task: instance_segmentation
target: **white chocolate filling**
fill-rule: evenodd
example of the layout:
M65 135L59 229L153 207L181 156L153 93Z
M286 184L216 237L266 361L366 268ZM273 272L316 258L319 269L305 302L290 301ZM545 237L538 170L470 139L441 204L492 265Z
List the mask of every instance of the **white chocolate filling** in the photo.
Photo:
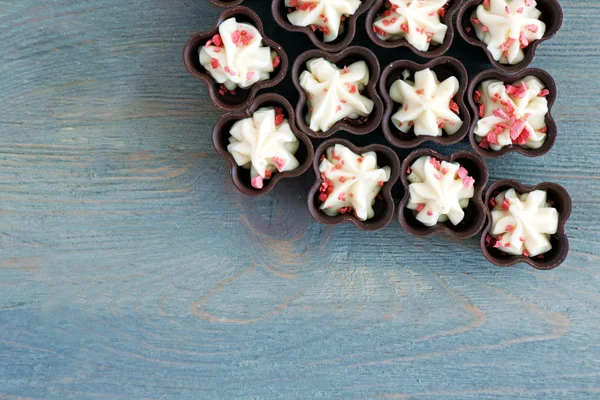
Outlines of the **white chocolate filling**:
M279 110L272 107L258 109L251 117L237 121L230 130L231 135L227 149L232 155L239 166L250 170L252 186L257 189L262 189L265 179L271 178L274 173L294 170L299 166L299 162L294 156L299 147L299 141L290 128L288 121Z
M369 152L359 155L342 145L338 144L327 149L325 157L321 160L320 169L321 175L324 181L321 186L319 199L322 203L320 209L329 216L354 212L356 218L362 221L373 218L374 214L373 206L380 191L384 185L390 179L391 169L388 165L380 169L377 163L377 153Z
M260 81L270 79L270 74L279 65L280 59L272 49L262 44L262 36L254 26L246 23L238 23L234 17L223 22L219 27L219 34L214 36L206 45L201 47L199 54L200 63L209 74L219 83L224 85L227 90L232 91L238 87L247 88Z
M406 207L416 213L416 219L426 226L431 227L440 222L444 222L448 220L455 225L459 224L464 218L465 214L463 209L468 207L469 201L474 195L474 179L468 175L467 170L458 163L441 162L429 156L424 156L419 158L411 165L409 174L407 178L409 182L409 200Z
M288 13L287 17L292 25L299 26L311 27L324 33L324 42L331 42L338 38L343 21L348 17L354 14L361 5L361 0L285 0L286 7L295 8L292 12Z
M547 126L545 121L548 110L548 104L546 96L549 92L538 78L532 76L528 76L510 85L506 84L498 80L487 80L482 82L474 96L479 105L480 118L474 130L475 137L480 146L497 151L506 146L515 145L531 149L536 149L542 146L546 139Z
M514 255L524 255L530 257L534 257L545 253L552 249L550 237L557 232L559 215L557 210L547 202L547 192L543 190L536 190L529 193L519 194L512 188L497 195L494 200L496 205L492 211L492 226L490 233L494 240L494 247L503 252Z
M322 58L307 61L307 69L300 75L300 84L307 94L308 98L307 103L309 107L309 111L306 117L310 129L316 132L329 130L334 124L346 118L355 119L368 116L373 110L374 102L360 93L369 82L369 70L366 61L358 61L341 69L334 64Z
M389 0L391 7L374 20L373 30L380 39L387 41L391 41L405 38L407 42L420 51L425 51L429 50L431 44L442 44L444 40L448 27L441 22L440 18L445 12L445 8L448 0Z
M461 119L457 114L459 110L458 105L452 100L459 88L459 80L453 76L440 83L435 73L428 68L415 73L413 82L407 79L394 82L390 89L389 94L393 101L401 104L400 108L392 117L392 121L399 130L406 133L414 126L414 132L416 136L442 136L444 131L449 135L456 133L461 127L463 123Z
M540 20L541 11L536 8L536 0L486 0L478 6L471 16L471 22L479 39L484 42L495 60L503 64L516 64L524 60L524 49L533 41L543 38L546 28L545 23Z

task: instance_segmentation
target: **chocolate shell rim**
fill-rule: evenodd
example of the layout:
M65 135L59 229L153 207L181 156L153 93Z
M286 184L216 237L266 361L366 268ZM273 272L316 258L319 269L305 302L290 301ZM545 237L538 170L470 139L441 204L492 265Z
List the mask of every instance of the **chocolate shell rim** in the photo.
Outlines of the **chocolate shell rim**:
M184 63L189 73L195 77L201 80L206 84L209 96L214 105L219 108L226 111L236 111L246 108L255 97L260 90L274 87L282 81L287 73L289 63L287 55L282 46L270 39L266 36L262 22L259 16L249 8L241 6L235 6L222 12L218 18L215 24L211 29L197 33L190 38L186 43L183 50L183 57ZM245 90L249 91L247 99L240 103L234 103L223 100L218 93L219 85L213 77L203 68L196 68L194 59L198 58L198 49L207 41L219 32L219 26L226 20L240 15L244 16L247 19L251 20L253 25L260 33L262 37L262 43L275 51L280 58L281 62L276 75L268 80L260 81Z
M317 222L330 226L336 225L347 222L350 222L360 229L366 231L375 231L385 228L392 220L395 214L395 203L391 192L399 177L401 164L397 154L390 147L380 144L371 144L363 147L359 147L347 140L340 138L331 138L326 140L317 147L313 163L313 167L316 179L314 184L309 191L307 200L309 211L312 216ZM315 196L318 196L319 189L323 181L319 168L321 155L325 154L327 149L336 145L340 144L346 147L356 154L363 154L374 150L378 155L378 166L383 167L379 162L379 154L385 155L390 161L390 166L391 170L390 179L384 185L380 192L383 201L389 207L387 212L378 222L373 222L369 219L365 221L361 221L353 215L349 214L333 216L328 216L315 206Z
M225 114L218 121L213 128L212 137L213 146L219 155L226 160L227 160L230 166L230 174L233 182L237 189L244 194L250 196L262 196L270 192L281 179L294 178L304 174L310 167L313 161L314 155L314 148L310 139L300 131L296 127L294 119L294 110L289 101L282 96L274 93L268 93L259 96L252 100L246 109ZM305 147L307 151L307 157L297 168L291 171L279 172L273 175L271 179L265 180L265 186L260 190L251 187L248 183L244 183L240 175L240 171L245 168L238 165L226 146L223 146L222 142L223 136L230 136L230 132L225 132L224 128L228 126L232 121L238 121L243 119L252 117L254 112L268 103L274 103L283 107L291 129L294 134Z
M218 6L218 7L227 8L234 7L240 5L245 0L231 0L227 1L223 0L209 0L211 4Z
M534 185L524 185L518 181L513 179L502 179L490 186L486 192L484 201L485 211L488 222L485 227L481 236L480 244L481 250L485 258L491 263L501 267L511 267L519 263L525 263L539 270L550 270L555 268L562 264L568 255L569 249L569 241L566 232L566 225L572 213L572 200L568 192L562 185L552 182L544 182ZM488 206L491 195L501 188L514 188L519 194L528 193L535 190L551 190L557 193L563 203L565 211L559 214L558 228L556 233L559 237L559 242L562 246L556 259L544 261L544 259L537 261L530 257L509 255L502 259L492 255L489 251L485 240L493 224L490 208Z
M444 233L457 239L467 239L475 236L484 228L486 220L485 207L483 200L483 192L489 179L489 173L488 168L485 162L481 157L474 153L469 151L458 151L447 156L439 153L431 149L421 148L410 153L403 161L400 179L405 191L404 196L400 202L398 208L398 218L400 223L405 230L413 236L422 237L426 237L439 232ZM474 187L475 188L473 197L470 201L477 210L481 212L482 217L474 223L472 228L465 234L460 233L443 223L438 223L432 227L427 227L423 224L423 231L418 231L406 222L405 211L412 212L406 208L410 197L409 188L410 183L407 178L408 174L408 169L415 160L424 156L428 156L436 158L440 161L453 162L459 159L463 159L467 158L476 164L485 177L484 182L476 181Z
M516 152L528 157L538 157L546 154L554 147L558 134L558 127L552 113L552 108L558 96L556 83L551 75L544 70L537 68L526 68L515 74L509 74L501 71L490 69L481 72L472 79L469 85L467 95L467 101L473 115L468 134L470 143L474 151L481 156L488 158L500 158L511 152ZM478 106L473 97L480 84L485 80L492 79L496 79L501 81L505 84L511 84L528 76L533 76L539 79L551 93L546 97L548 104L548 111L545 117L546 127L547 125L546 139L541 147L537 149L531 149L513 145L506 146L497 151L482 148L476 140L474 131L478 122L480 119Z
M410 60L398 60L391 63L384 68L379 84L379 91L384 103L384 113L381 124L384 135L391 144L397 147L405 149L414 148L426 142L432 142L441 145L450 145L455 144L463 140L469 132L471 121L471 116L465 101L465 96L468 86L468 74L466 69L460 61L454 58L447 56L441 56L424 64L420 64ZM398 137L397 129L390 120L396 111L397 103L393 101L389 93L387 82L390 76L398 70L403 69L407 69L414 72L423 70L428 68L434 71L438 67L448 64L457 69L460 76L456 76L459 81L459 89L454 98L460 109L460 115L463 120L463 124L459 130L454 135L436 136L417 136L409 141Z
M553 23L557 21L554 29L546 31L543 37L530 43L524 50L524 59L520 62L516 64L503 64L495 60L484 42L478 39L473 30L469 34L464 30L465 26L471 27L470 17L471 13L467 14L467 12L485 1L483 0L466 0L462 5L458 11L456 23L458 33L468 44L482 48L487 56L490 62L495 68L508 73L516 73L529 66L534 59L536 50L539 44L555 36L561 28L563 20L563 12L562 8L557 0L536 0L540 3L547 3L554 11L551 16ZM552 25L547 22L546 25Z
M296 119L297 125L301 131L311 138L320 139L329 137L340 131L345 131L357 135L365 135L374 131L380 126L383 114L383 102L377 91L377 85L380 75L380 65L376 55L370 50L364 47L358 46L351 46L338 53L329 53L323 50L315 49L309 50L302 53L297 57L292 66L292 81L298 92L299 98L296 108ZM300 73L306 69L305 63L311 59L322 58L337 65L339 69L338 63L351 56L356 56L367 63L369 69L370 79L362 93L367 97L374 102L374 107L366 124L359 126L355 125L343 120L336 123L329 129L324 132L314 132L306 123L304 112L307 102L307 97L306 93L300 84Z
M422 51L417 49L404 38L391 41L385 41L377 37L373 29L374 22L378 12L384 7L384 3L388 0L376 0L372 7L369 11L366 16L365 24L368 36L371 41L378 46L383 48L390 49L405 47L409 48L414 54L424 58L436 58L445 54L450 48L454 39L454 30L453 17L460 7L461 0L451 0L451 5L447 8L444 16L440 19L444 25L448 27L443 43L433 48L433 50Z
M291 32L297 32L306 34L311 41L318 49L329 52L338 52L349 46L353 40L356 34L357 25L357 21L360 16L366 12L375 0L365 0L353 15L347 17L346 22L347 30L344 34L344 38L340 42L333 44L329 44L319 39L314 31L310 27L296 26L290 23L286 18L282 16L282 9L287 9L284 4L284 0L273 0L271 9L273 17L278 25L284 29Z

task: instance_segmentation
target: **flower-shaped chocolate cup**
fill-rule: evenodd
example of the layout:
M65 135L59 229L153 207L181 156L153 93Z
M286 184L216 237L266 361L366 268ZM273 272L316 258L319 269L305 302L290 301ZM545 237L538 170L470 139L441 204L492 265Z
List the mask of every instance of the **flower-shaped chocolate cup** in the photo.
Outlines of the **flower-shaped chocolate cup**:
M380 65L376 55L365 47L353 46L335 54L331 54L322 50L309 50L299 55L294 62L292 68L292 80L299 94L299 98L296 109L297 124L300 130L308 136L314 138L326 138L342 130L357 135L364 135L372 132L379 127L383 113L383 103L377 92L376 86L380 75ZM366 122L362 124L351 120L343 120L338 122L326 131L312 131L306 121L306 116L308 112L307 95L300 83L300 75L306 68L306 62L316 58L322 58L335 64L340 68L358 61L365 61L369 67L370 80L362 92L362 94L374 102L374 107Z
M214 27L210 30L198 33L188 40L183 51L183 59L187 69L194 76L202 80L206 83L212 102L221 109L228 111L233 111L245 108L256 96L258 91L275 86L285 77L288 67L288 57L280 45L266 37L262 22L256 13L248 8L239 6L224 11L219 17ZM207 43L215 34L219 33L219 27L221 23L232 17L236 18L238 22L248 23L257 28L261 35L263 44L270 47L280 58L280 64L271 75L270 79L258 82L248 88L237 88L234 95L228 92L223 95L219 93L220 85L200 63L199 56L199 49Z
M288 9L285 5L284 0L272 0L272 13L275 20L282 28L288 31L305 33L317 48L329 52L337 52L342 50L349 46L354 38L356 33L357 20L363 14L372 6L374 0L363 0L361 5L354 14L346 18L344 22L345 31L340 33L337 39L331 42L325 42L320 38L321 32L315 31L309 26L296 26L290 23L287 17Z
M418 149L409 154L402 164L400 179L405 189L405 194L400 203L398 217L401 224L406 231L417 237L424 237L439 232L444 232L457 239L464 239L472 237L479 233L485 224L486 218L482 194L488 180L488 168L484 161L477 155L467 151L458 151L449 156L442 155L430 149ZM457 162L467 170L469 175L475 179L474 188L474 197L470 199L468 207L464 209L465 215L463 220L456 226L449 221L438 223L431 227L427 227L417 220L414 211L406 208L410 197L409 190L408 169L417 159L424 156L434 157L440 161Z
M503 267L510 267L522 262L540 270L548 270L556 268L566 259L569 249L569 244L565 228L567 222L572 212L572 200L565 188L558 184L550 182L544 182L534 186L526 186L515 180L509 179L504 179L493 184L487 191L485 197L485 211L487 216L488 222L481 237L480 245L485 258L493 264ZM490 198L502 192L512 188L519 194L527 193L536 190L543 190L547 191L547 198L553 203L553 207L557 209L559 216L557 233L551 236L550 241L552 248L549 252L534 258L524 256L510 255L487 245L486 239L492 227L493 223L491 212Z
M241 4L244 0L209 0L211 3L219 7L226 8L237 6Z
M395 211L395 204L391 192L392 188L398 179L400 172L400 161L396 153L390 148L384 145L374 144L364 147L357 147L348 141L340 138L333 138L325 141L316 149L313 167L316 178L316 182L310 190L308 196L308 207L311 214L315 220L323 224L331 226L346 222L353 222L359 229L367 231L373 231L382 229L388 225L393 218ZM324 155L327 149L336 145L340 144L346 147L356 154L362 154L372 151L376 152L377 156L377 163L379 167L389 166L391 169L390 179L384 185L380 192L381 197L377 199L373 207L375 214L373 218L363 221L357 219L354 215L348 214L333 216L329 216L320 210L319 189L323 181L319 168L321 160L321 156Z
M389 49L403 47L407 47L415 54L424 58L436 58L446 53L449 49L452 43L454 36L454 30L452 20L454 15L459 8L461 0L449 0L449 5L444 16L440 18L441 22L448 27L443 43L439 45L432 45L429 50L425 51L418 50L405 39L392 40L388 41L383 40L378 37L374 30L374 21L381 12L384 11L386 0L376 0L374 5L367 14L365 21L367 33L372 42L381 47Z
M225 114L216 124L213 129L213 145L216 151L230 164L233 183L243 193L250 196L263 196L272 190L278 181L282 179L298 177L306 172L312 163L314 156L314 149L311 142L305 135L298 131L294 121L294 110L290 103L280 95L270 93L261 95L251 102L246 110ZM250 170L239 166L227 148L231 136L230 130L234 123L243 119L252 117L255 111L263 107L283 107L285 117L288 121L291 129L299 141L300 145L295 155L300 164L296 170L274 173L271 179L266 180L263 189L252 188Z
M407 60L399 60L391 63L383 70L379 85L379 89L385 105L385 110L382 122L382 128L385 136L392 145L402 148L413 148L425 142L430 141L442 145L448 145L460 142L468 134L471 121L471 117L464 100L468 84L468 77L466 69L458 60L446 56L442 56L423 65ZM430 68L437 76L441 82L451 76L455 76L459 82L459 90L454 98L459 107L460 113L459 115L463 122L461 127L454 135L449 135L444 132L443 136L416 136L413 129L406 133L401 132L392 122L392 117L400 106L392 100L389 94L390 89L394 82L403 79L402 72L407 69L410 73L410 78L414 78L414 72Z
M515 73L530 65L534 57L537 46L544 41L554 37L561 27L563 19L563 12L558 0L537 0L537 8L542 12L541 19L546 25L546 30L544 36L540 39L533 41L523 50L525 55L524 59L520 62L516 64L503 64L495 60L488 49L486 44L477 37L471 23L470 19L473 12L485 0L467 0L460 8L457 14L457 30L461 37L468 43L474 46L481 47L485 52L490 62L496 68L509 73ZM466 28L470 28L468 33Z
M557 86L552 76L543 70L535 68L528 68L514 75L512 75L495 70L487 70L480 73L473 79L469 85L467 93L467 101L472 111L473 117L469 131L469 140L475 152L482 156L490 158L499 158L511 152L517 152L529 157L537 157L548 153L555 143L558 133L557 125L552 115L552 107L557 97ZM491 79L502 81L506 84L512 84L528 76L533 76L539 79L550 92L547 97L548 105L548 112L545 118L547 128L546 139L541 147L536 149L525 148L517 145L512 145L506 146L497 151L482 148L476 140L476 136L474 131L480 118L478 105L474 99L475 92L483 81Z

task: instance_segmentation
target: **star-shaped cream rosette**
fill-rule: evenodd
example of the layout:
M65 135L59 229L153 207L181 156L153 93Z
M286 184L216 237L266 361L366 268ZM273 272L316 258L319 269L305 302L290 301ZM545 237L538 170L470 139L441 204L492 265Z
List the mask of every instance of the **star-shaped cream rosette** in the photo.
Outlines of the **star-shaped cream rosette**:
M419 136L442 136L442 130L451 135L457 132L461 127L463 122L458 115L459 111L458 105L452 100L459 88L459 82L457 78L452 76L440 83L435 73L428 68L414 73L415 81L405 80L398 80L392 84L389 94L394 101L401 104L400 109L392 117L392 122L402 132L407 133L414 125L414 135Z
M464 218L465 214L463 208L467 207L470 200L474 195L474 179L468 176L468 171L457 163L441 162L434 158L426 156L418 158L412 165L410 173L407 177L409 183L409 200L406 208L415 210L417 220L429 227L433 226L439 222L443 222L449 220L455 225L459 224Z
M374 102L360 93L369 82L370 76L366 61L358 61L341 69L334 64L322 58L310 60L307 64L307 69L300 75L300 84L307 94L309 110L307 117L310 129L316 132L329 130L334 124L346 118L355 119L368 116L373 110Z
M324 36L324 42L331 42L338 38L341 25L346 16L353 15L361 5L361 0L285 0L286 7L295 7L295 11L290 12L287 16L291 24L298 26L309 26L316 30L322 31Z
M431 42L442 44L443 43L448 27L440 21L440 16L443 16L445 12L445 7L448 0L389 0L390 7L374 21L373 30L381 40L395 40L404 38L419 51L428 51Z
M368 152L360 155L356 154L346 147L338 144L327 149L325 158L321 161L320 171L324 181L320 189L321 193L319 199L322 203L320 209L326 214L332 216L353 211L359 220L364 221L374 216L373 205L377 196L385 183L389 181L392 169L388 166L380 168L377 164L377 152Z
M519 195L513 188L494 197L495 207L491 212L493 225L490 234L497 240L493 246L506 253L534 257L550 250L552 246L549 240L550 236L556 233L558 228L558 211L547 202L547 191L539 190Z
M546 96L549 92L538 78L530 76L506 86L503 82L496 80L488 80L483 82L475 93L475 98L479 103L480 118L474 130L479 145L484 148L490 148L496 151L508 145L515 144L528 148L535 149L541 147L545 141L547 128L545 118L548 112L548 104Z
M240 23L234 18L230 18L219 25L219 32L200 49L199 59L201 64L217 82L224 85L227 90L233 91L238 87L247 88L260 81L269 79L270 75L279 64L281 60L271 48L262 44L262 37L258 29L247 23Z
M258 190L263 187L263 180L271 178L272 174L278 171L281 172L294 170L299 166L299 162L294 156L299 146L299 142L280 110L271 108L263 108L255 111L251 118L246 118L235 123L230 130L230 143L227 148L234 158L238 165L251 170L251 185Z
M547 25L539 19L542 12L536 8L536 0L486 0L473 12L471 20L478 38L484 42L495 60L505 64L517 64L524 59L523 49L527 47L531 41L542 39Z

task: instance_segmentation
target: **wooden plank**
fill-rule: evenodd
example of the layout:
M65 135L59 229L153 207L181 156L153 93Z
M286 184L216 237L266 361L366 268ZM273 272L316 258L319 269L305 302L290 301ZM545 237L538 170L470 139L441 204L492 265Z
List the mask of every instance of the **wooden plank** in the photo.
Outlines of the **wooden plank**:
M191 34L210 27L220 11L204 1L6 0L0 2L0 365L0 399L76 398L305 399L324 398L476 399L595 399L600 397L599 335L600 213L598 114L600 94L596 67L600 61L600 29L596 21L600 4L592 0L562 0L566 20L558 37L541 45L533 65L552 72L561 91L554 112L561 131L556 147L544 158L528 159L514 155L489 162L491 181L511 176L530 184L549 179L566 185L576 205L568 230L572 250L565 264L555 271L539 272L523 266L505 270L488 265L478 250L477 240L454 241L444 237L416 239L403 232L397 221L381 232L363 233L348 225L329 229L312 221L304 201L313 176L283 183L270 195L260 199L243 197L230 183L227 166L213 151L209 131L221 114L210 103L203 85L188 75L181 61L181 48ZM288 35L271 21L268 0L247 0L267 24L266 33L283 43L292 59L311 44L303 35ZM464 61L471 75L487 67L483 54L457 39L450 53ZM397 58L414 58L407 50L378 51L382 66ZM294 100L298 97L288 80L275 90ZM379 134L353 140L359 143L382 140ZM355 43L370 45L363 31ZM441 151L469 148L466 142Z

